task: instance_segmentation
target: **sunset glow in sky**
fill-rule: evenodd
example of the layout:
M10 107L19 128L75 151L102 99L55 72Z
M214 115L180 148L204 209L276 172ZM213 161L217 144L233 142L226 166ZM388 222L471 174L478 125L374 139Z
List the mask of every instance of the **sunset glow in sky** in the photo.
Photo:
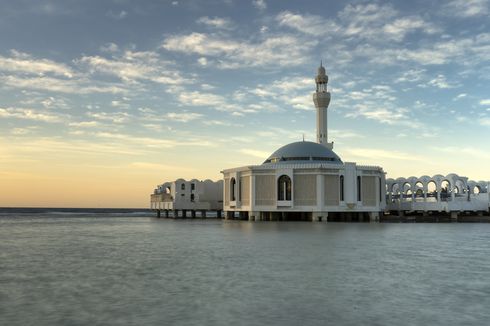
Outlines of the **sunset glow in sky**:
M55 0L0 1L0 206L119 207L148 207L149 195L157 184L179 178L220 179L222 169L261 163L279 146L303 139L315 141L315 110L312 100L316 70L322 59L327 71L332 99L329 108L329 140L335 143L334 149L344 162L382 166L390 178L455 173L476 180L490 180L490 0L419 1L307 1L260 0L158 1L100 0L94 1Z

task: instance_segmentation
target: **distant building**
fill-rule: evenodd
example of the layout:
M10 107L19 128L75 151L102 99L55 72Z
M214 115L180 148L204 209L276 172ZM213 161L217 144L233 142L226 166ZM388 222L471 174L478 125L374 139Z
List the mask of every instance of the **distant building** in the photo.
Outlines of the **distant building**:
M321 221L361 221L378 220L379 214L385 210L385 173L381 167L373 166L360 166L355 163L343 163L339 156L333 152L333 143L328 143L327 110L330 100L330 94L327 89L328 77L322 64L315 79L316 90L312 97L316 108L317 134L317 142L301 141L285 145L276 151L260 165L254 165L222 170L224 178L224 209L226 218L234 218L237 212L242 219L257 220L298 220Z
M446 176L440 175L392 179L387 179L387 210L395 212L400 215L416 213L437 213L441 212L450 213L453 219L457 218L458 213L463 212L481 213L490 211L490 183L482 181L478 182L472 181L468 181L468 177L463 177L453 173Z
M166 182L160 185L156 188L151 196L151 209L159 211L164 211L167 217L170 210L172 212L172 216L177 217L179 210L182 216L186 216L188 210L193 216L196 211L204 212L207 211L216 211L221 212L223 205L222 201L223 195L223 181L214 182L211 180L200 181L195 179L188 181L180 179L170 182Z

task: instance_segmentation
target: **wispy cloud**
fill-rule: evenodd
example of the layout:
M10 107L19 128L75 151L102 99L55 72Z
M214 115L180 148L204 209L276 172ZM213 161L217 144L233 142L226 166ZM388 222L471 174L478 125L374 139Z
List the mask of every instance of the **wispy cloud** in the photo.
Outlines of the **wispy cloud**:
M114 11L110 10L112 11L108 11L106 15L111 18L117 20L121 20L127 17L128 15L128 13L124 10L118 11Z
M479 123L483 126L490 127L490 117L487 117L479 119Z
M259 158L263 160L267 159L271 153L266 152L255 149L250 149L246 148L244 149L240 149L239 152L240 153L250 156Z
M142 52L126 51L120 54L116 54L111 58L106 58L99 56L85 56L75 61L84 67L87 67L90 73L98 73L115 76L119 78L124 82L133 83L139 81L151 81L157 83L172 85L178 85L192 82L192 80L183 77L181 73L175 69L171 69L172 64L168 61L161 59L158 53L150 51Z
M187 122L201 118L203 115L198 113L184 112L178 113L174 112L170 112L165 115L166 119L181 122Z
M216 28L221 29L225 29L227 30L232 28L232 24L230 20L227 18L213 17L203 16L205 17L200 17L197 21L197 23Z
M305 62L308 56L308 52L317 44L317 41L306 41L291 35L270 36L258 42L239 41L235 38L227 38L220 36L210 34L198 33L193 33L186 35L177 35L166 38L162 46L166 50L204 56L214 57L216 66L220 68L230 69L246 67L282 66L297 65Z
M433 79L428 82L428 85L437 87L441 89L446 89L458 87L456 86L458 85L448 82L445 76L441 74L440 74L435 78Z
M294 29L306 34L315 35L321 35L338 32L340 28L334 21L327 20L320 16L314 15L303 15L295 13L288 11L283 11L276 16L276 20L277 20L280 26L286 26L290 28Z
M267 9L267 2L266 4L265 0L252 0L252 3L258 10L263 11L266 9Z
M92 128L100 126L100 122L96 121L82 121L80 122L72 122L68 124L70 127L83 128Z
M115 94L122 93L126 93L128 90L122 86L114 83L90 82L90 80L84 79L64 79L49 77L23 77L10 75L12 76L0 76L0 81L6 86L13 88L27 89L40 90L59 93L78 94L105 93L110 93Z
M445 5L444 11L447 15L466 18L476 16L483 16L488 14L489 4L488 0L453 0Z
M354 158L361 159L370 159L374 158L381 159L386 159L404 161L423 161L427 160L423 157L409 153L407 153L400 151L387 150L383 149L371 148L349 148L343 151L350 159Z
M128 122L131 117L130 113L124 112L87 112L87 116L97 120L107 121L116 124L120 124Z
M192 172L196 171L196 169L182 166L170 165L158 163L148 162L134 162L129 165L132 167L140 169L148 170L173 171L188 172Z
M58 123L62 122L65 116L58 114L31 109L21 108L0 108L0 118L12 118L30 120L53 123Z
M42 76L48 74L70 78L74 77L75 73L71 68L65 64L56 62L48 59L37 59L26 53L20 52L15 50L11 50L11 57L0 56L0 71L16 72L25 74Z

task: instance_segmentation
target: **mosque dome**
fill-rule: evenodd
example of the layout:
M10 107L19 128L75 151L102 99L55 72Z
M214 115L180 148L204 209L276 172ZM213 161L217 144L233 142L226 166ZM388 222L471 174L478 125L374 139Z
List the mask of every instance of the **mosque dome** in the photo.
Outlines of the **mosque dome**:
M318 143L306 141L301 141L288 144L278 149L264 162L264 164L273 163L300 162L305 163L309 162L326 163L342 163L340 157L331 150L323 145Z

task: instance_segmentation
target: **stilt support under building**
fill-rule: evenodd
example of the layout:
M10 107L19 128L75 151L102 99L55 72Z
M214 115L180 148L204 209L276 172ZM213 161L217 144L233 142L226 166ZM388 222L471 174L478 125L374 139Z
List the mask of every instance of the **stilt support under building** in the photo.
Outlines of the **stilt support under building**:
M328 212L312 212L312 221L315 222L327 222L328 216Z
M458 222L458 212L453 211L452 213L451 211L451 222Z
M369 221L372 222L379 222L379 212L369 212Z

